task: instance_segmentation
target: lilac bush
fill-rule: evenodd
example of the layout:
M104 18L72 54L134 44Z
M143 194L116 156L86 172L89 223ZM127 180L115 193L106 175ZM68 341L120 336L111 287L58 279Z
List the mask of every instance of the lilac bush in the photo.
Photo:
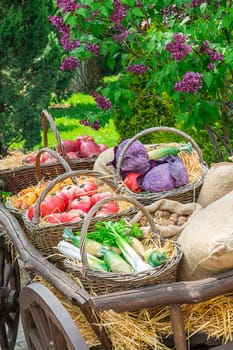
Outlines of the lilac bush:
M152 86L156 88L156 92L162 96L165 92L173 101L178 127L188 130L204 130L208 133L210 140L219 159L232 153L232 144L233 120L232 116L233 96L233 47L232 43L233 23L233 9L229 1L211 0L207 1L199 0L162 1L144 0L90 0L68 1L56 0L57 14L49 17L50 22L57 28L61 45L68 52L61 65L61 69L73 70L82 62L93 56L107 57L109 68L114 69L117 58L121 63L121 72L117 80L99 87L93 96L101 112L101 125L107 122L116 112L123 117L132 114L132 106L137 97L131 87L142 75L146 75L148 90Z

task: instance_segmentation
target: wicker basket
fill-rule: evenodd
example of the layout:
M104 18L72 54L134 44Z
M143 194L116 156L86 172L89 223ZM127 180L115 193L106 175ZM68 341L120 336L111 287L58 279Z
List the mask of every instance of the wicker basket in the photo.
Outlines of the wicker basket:
M77 179L80 183L80 179L86 180L91 179L102 179L105 185L104 185L99 188L103 191L112 191L114 196L116 189L112 182L102 178L102 174L91 170L78 170L76 171L71 171L60 175L56 178L50 181L50 182L46 188L39 197L35 205L34 214L32 221L29 220L27 216L27 212L22 212L22 218L25 226L28 232L33 238L33 243L45 256L49 256L51 261L56 262L60 261L61 257L57 253L57 245L59 241L63 239L62 237L64 229L68 227L73 229L74 231L81 230L84 219L76 222L70 223L49 224L40 220L40 205L46 196L53 188L57 184L69 178ZM106 216L109 219L113 218L117 220L124 216L132 217L136 212L135 207L129 205L126 207L120 207L120 211ZM96 222L101 221L100 217L92 218L92 225Z
M72 171L68 163L56 152L46 147L39 150L36 156L36 165L32 167L31 166L24 169L24 171L19 174L17 183L16 181L11 184L12 188L13 195L8 198L6 202L6 207L17 219L27 235L31 242L34 243L33 237L24 224L23 218L22 217L23 211L17 208L12 205L12 198L16 196L22 190L28 187L38 185L41 181L41 180L45 181L49 180L58 176L57 171L57 167L50 166L46 168L46 172L43 171L44 169L40 162L40 158L43 152L47 152L56 157L58 161L60 166L63 171L68 172ZM19 187L21 190L17 191Z
M48 145L47 136L47 120L56 138L58 146L61 151L61 154L63 158L67 161L72 169L73 170L80 170L84 169L93 170L93 168L95 161L97 157L85 158L74 159L70 159L67 155L67 153L63 144L60 136L52 117L48 112L45 108L42 112L42 120L44 139L44 143L46 147Z
M177 268L182 256L182 252L179 244L171 240L163 239L160 236L153 219L145 207L133 198L120 195L112 197L112 200L119 201L126 201L131 203L147 217L151 230L155 244L162 247L166 244L171 245L172 249L171 248L172 253L168 262L159 267L153 268L143 272L126 274L108 272L96 271L90 269L88 265L86 249L85 248L85 239L93 216L100 206L109 201L109 198L104 199L99 202L92 208L83 224L81 232L80 251L82 262L81 266L77 265L73 260L66 258L64 262L65 269L70 272L75 276L78 277L83 286L88 292L93 291L97 294L102 294L114 292L158 284L161 283L170 283L176 281L176 276Z
M208 169L208 168L203 159L202 153L199 147L191 137L182 131L174 128L162 126L147 129L137 134L129 140L122 150L116 164L116 168L113 175L114 179L114 183L118 186L119 192L126 194L144 204L148 205L162 198L166 198L178 201L184 203L194 202L196 201ZM155 132L168 132L173 133L189 141L193 147L193 151L191 155L185 152L179 152L179 158L182 160L188 171L189 178L189 182L188 184L172 190L156 193L141 193L137 194L129 190L129 188L124 185L120 173L121 166L125 152L133 142L150 133L154 133ZM150 149L160 148L159 147L171 145L175 146L182 145L176 143L160 144L151 145Z
M2 185L3 190L15 194L24 188L30 185L35 185L39 182L37 176L35 169L35 164L31 165L27 165L11 168L0 170L0 178ZM42 110L42 120L43 130L44 146L48 148L47 133L47 122L48 122L56 138L58 146L61 151L61 155L66 161L70 166L72 170L93 169L93 167L96 157L88 158L71 159L68 157L59 134L57 129L51 116L46 110ZM52 179L65 172L64 168L60 161L56 162L57 161L44 164L40 166L41 177L48 180Z

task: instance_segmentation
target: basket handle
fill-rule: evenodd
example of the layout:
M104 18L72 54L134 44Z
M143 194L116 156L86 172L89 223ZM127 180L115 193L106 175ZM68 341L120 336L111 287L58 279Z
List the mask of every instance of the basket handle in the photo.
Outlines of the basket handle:
M42 118L42 122L43 132L44 143L45 147L48 147L47 128L47 121L48 121L53 132L56 138L58 146L61 152L61 155L67 160L69 160L69 158L67 155L67 153L63 144L60 136L52 117L48 112L48 111L44 109L41 114Z
M85 277L89 265L88 264L86 249L85 242L86 235L90 224L93 217L100 207L104 204L111 201L124 201L128 202L132 204L136 207L145 215L148 220L149 224L151 228L151 231L158 235L160 234L152 217L149 212L145 207L144 205L138 202L138 201L131 197L120 195L116 195L114 196L105 198L96 203L90 210L87 215L83 223L81 231L80 240L80 253L82 261L82 271Z
M67 172L73 171L72 170L70 166L63 157L62 157L55 151L47 147L44 147L37 152L36 157L36 172L38 181L40 181L42 179L41 168L41 163L40 161L42 153L47 152L54 156L61 164Z
M69 171L58 176L49 182L49 183L44 190L43 190L38 198L34 208L34 215L32 219L32 223L38 225L39 223L40 211L40 207L41 203L52 189L55 185L64 180L71 177L71 178L76 180L76 183L78 183L76 176L87 176L96 177L100 179L104 182L108 184L109 186L115 190L116 190L116 186L114 185L110 179L109 180L104 177L102 173L92 170L77 170L75 171Z
M159 126L161 127L157 127L149 128L138 133L129 140L123 148L120 153L116 166L116 176L120 178L120 172L121 166L123 159L123 157L127 149L132 145L134 141L150 133L163 131L165 132L169 132L174 133L184 138L189 141L197 152L199 157L200 163L203 163L203 158L201 150L195 141L188 135L184 132L175 128L168 127L164 126Z

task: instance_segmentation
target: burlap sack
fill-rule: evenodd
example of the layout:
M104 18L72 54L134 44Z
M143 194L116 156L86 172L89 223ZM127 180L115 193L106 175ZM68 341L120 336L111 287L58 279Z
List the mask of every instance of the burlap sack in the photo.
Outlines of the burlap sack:
M205 178L201 189L197 201L203 208L207 206L211 203L233 190L233 163L227 162L221 162L212 165L207 174Z
M146 207L154 219L157 227L162 237L171 239L176 240L180 234L183 230L190 218L200 212L203 208L197 203L190 203L184 204L174 200L162 199L157 201ZM160 219L153 216L158 211L166 211L177 214L179 216L187 217L187 221L180 226L166 222L166 218L163 222L167 224L162 224ZM140 222L143 216L143 212L139 212L131 219L131 223ZM146 228L144 228L143 232L147 232Z
M232 191L205 208L204 208L196 215L191 218L180 235L177 241L180 244L183 251L183 257L178 269L178 280L195 280L210 277L219 273L229 270L233 268L233 191Z
M108 176L108 177L113 175L113 170L114 170L112 166L106 165L114 159L114 149L113 147L107 149L98 156L94 164L93 169L94 170L99 172L103 174L103 176ZM98 186L102 185L103 183L101 180L97 179L96 181Z

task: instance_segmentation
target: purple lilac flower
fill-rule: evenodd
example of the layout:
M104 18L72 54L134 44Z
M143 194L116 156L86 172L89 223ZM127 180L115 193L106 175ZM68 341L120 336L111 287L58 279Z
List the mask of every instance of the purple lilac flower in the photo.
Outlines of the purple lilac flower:
M214 64L212 61L208 66L208 68L210 71L214 70Z
M191 8L195 7L199 7L201 4L207 2L204 0L192 0L190 6Z
M104 110L111 109L112 105L112 103L104 97L99 94L95 92L91 91L91 94L94 98L98 107L102 110Z
M210 48L209 45L210 44L208 40L204 41L203 45L201 45L200 50L201 53L206 53L209 57L211 62L210 63L208 66L209 71L214 69L214 63L219 60L219 61L223 61L224 59L224 55L220 54L217 50L213 49Z
M233 102L229 101L225 102L225 105L228 110L229 110L233 109Z
M134 64L128 67L128 71L133 73L137 75L141 74L145 74L148 70L149 68L143 64Z
M114 34L113 37L114 40L119 43L123 42L129 35L130 33L130 31L125 28L122 24L118 23L119 24L116 24L114 29L118 32L120 33L118 34Z
M207 48L205 51L209 57L211 61L212 62L214 63L215 61L220 60L220 61L224 60L224 56L217 51L218 50Z
M75 58L71 56L69 56L64 59L63 59L62 63L60 67L60 69L64 71L65 70L69 70L73 71L74 70L79 66L79 62L78 59Z
M135 6L138 7L142 7L142 1L140 0L136 0L135 2Z
M166 50L168 50L171 54L173 58L174 59L178 61L179 61L186 57L187 54L191 51L192 51L192 47L191 46L186 44L187 40L187 37L181 33L175 33L173 36L174 43L168 43L166 46Z
M125 18L126 14L125 8L120 0L113 0L113 4L114 10L111 16L110 17L113 22L117 24L118 23L119 23Z
M72 43L70 40L70 28L68 27L66 27L66 31L64 31L60 37L60 42L65 51L72 51L78 47L80 46L80 42L76 39L74 39Z
M100 52L100 48L98 44L93 44L87 43L86 46L88 51L92 52L95 56L99 56Z
M100 125L98 120L95 120L94 123L91 123L89 119L84 119L80 121L80 125L81 124L85 126L88 126L95 130L99 130L101 127L101 125Z
M48 19L52 25L54 25L57 29L59 33L64 32L65 28L64 21L62 17L60 16L48 16Z
M90 19L93 19L100 14L100 11L99 11L95 10L97 11L92 11L90 15Z
M76 11L75 10L79 8L79 5L76 0L57 0L57 7L61 9L63 13L70 12L72 13Z
M49 16L48 18L52 25L54 25L57 29L60 34L61 34L60 38L60 42L65 51L72 51L76 48L80 46L80 42L76 39L74 39L72 43L70 40L70 28L64 24L64 21L62 17L58 16Z
M202 53L206 51L209 47L210 44L208 40L203 41L205 42L200 46L200 52Z
M188 72L184 75L182 80L176 83L174 88L176 92L177 91L189 92L195 94L199 91L198 90L202 88L202 74L193 72L189 71L191 72Z

